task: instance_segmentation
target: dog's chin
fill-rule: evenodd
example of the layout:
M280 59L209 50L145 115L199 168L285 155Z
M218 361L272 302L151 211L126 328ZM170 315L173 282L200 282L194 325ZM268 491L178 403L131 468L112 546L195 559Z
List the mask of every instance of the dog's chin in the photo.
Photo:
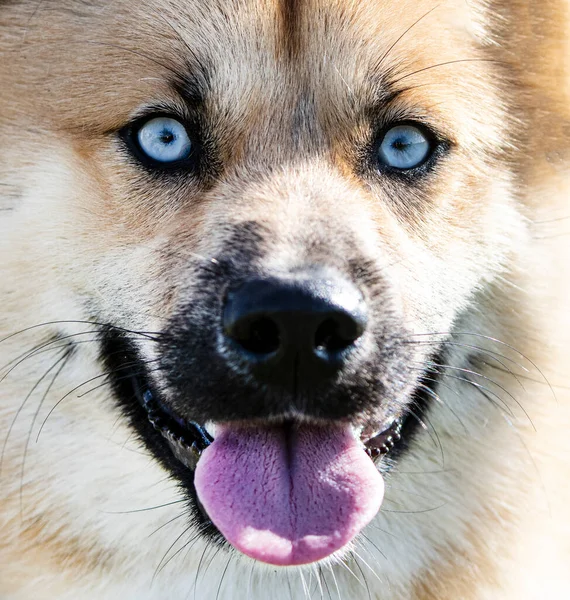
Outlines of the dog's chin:
M262 562L289 566L316 562L346 548L379 510L384 488L380 473L390 469L417 433L422 411L427 410L437 378L436 371L421 381L412 397L377 419L331 420L313 418L296 414L246 421L196 422L177 412L151 381L136 350L125 337L110 328L103 342L103 358L112 373L115 395L122 409L146 446L180 483L189 497L194 516L204 535L224 544L228 542L243 553ZM413 406L413 413L404 407ZM244 488L258 490L251 493Z

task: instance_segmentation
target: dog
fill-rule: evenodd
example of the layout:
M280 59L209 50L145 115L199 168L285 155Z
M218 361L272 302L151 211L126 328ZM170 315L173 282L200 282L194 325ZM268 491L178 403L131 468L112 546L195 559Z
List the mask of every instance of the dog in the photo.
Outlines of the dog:
M0 597L4 600L89 600L366 598L422 600L568 598L570 530L567 268L569 131L568 4L563 0L529 3L518 0L350 1L15 0L0 2L0 307L0 444Z

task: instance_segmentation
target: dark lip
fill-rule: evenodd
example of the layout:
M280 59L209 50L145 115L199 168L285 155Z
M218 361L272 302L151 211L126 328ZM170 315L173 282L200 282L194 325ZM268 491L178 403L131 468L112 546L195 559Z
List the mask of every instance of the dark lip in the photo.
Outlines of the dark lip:
M202 453L214 440L203 425L178 415L170 408L159 400L148 388L139 399L147 414L148 419L152 426L165 439L176 459L193 471L196 467ZM404 416L391 419L382 424L378 423L372 428L373 434L362 438L365 452L374 460L387 454L402 440L401 431L408 416Z

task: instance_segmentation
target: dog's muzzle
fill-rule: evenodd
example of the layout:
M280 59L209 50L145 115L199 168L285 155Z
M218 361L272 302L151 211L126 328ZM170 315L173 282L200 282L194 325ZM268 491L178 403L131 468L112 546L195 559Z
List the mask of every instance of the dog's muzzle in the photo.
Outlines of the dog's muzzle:
M375 460L388 453L403 436L404 411L414 385L401 321L380 276L367 275L365 284L334 269L310 267L279 275L264 275L254 268L246 272L229 267L196 272L190 292L171 317L157 341L154 376L143 367L135 349L122 353L120 339L108 347L108 357L124 357L143 418L130 408L124 376L116 381L126 409L149 447L185 486L201 512L234 547L254 559L277 565L296 565L316 562L346 547L376 515L382 500L384 484Z

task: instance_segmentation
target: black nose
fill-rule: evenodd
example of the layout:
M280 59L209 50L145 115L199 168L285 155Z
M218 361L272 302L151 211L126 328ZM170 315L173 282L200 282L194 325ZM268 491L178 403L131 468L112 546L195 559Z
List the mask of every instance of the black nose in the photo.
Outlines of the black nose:
M339 277L317 277L304 275L288 279L267 278L249 280L228 292L223 313L224 334L232 347L251 369L256 377L270 383L289 384L297 377L309 378L313 383L332 376L343 364L366 328L367 318L365 301L360 291L351 283Z

